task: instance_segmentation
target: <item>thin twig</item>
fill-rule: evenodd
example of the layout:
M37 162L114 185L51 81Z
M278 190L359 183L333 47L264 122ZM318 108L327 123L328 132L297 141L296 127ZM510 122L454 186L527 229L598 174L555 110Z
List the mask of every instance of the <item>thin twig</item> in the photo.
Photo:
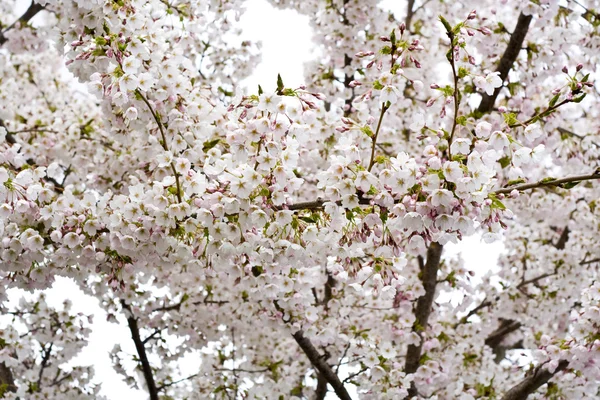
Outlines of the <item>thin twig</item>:
M542 187L553 186L558 186L569 183L582 182L580 181L593 180L600 179L600 171L596 171L591 174L582 175L567 177L559 179L543 179L537 182L530 183L517 185L512 186L494 191L493 193L498 194L508 194L514 190L521 191Z

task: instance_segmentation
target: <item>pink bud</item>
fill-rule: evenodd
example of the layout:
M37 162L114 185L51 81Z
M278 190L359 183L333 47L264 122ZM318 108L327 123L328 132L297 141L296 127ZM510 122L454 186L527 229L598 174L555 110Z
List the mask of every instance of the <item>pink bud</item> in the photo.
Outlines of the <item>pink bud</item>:
M481 33L487 36L487 35L491 35L492 31L489 28L485 27L481 27L479 30Z
M475 65L475 58L473 56L469 55L468 58L470 64Z
M568 74L568 70L567 66L565 66L562 68L562 72L566 74Z
M386 36L380 36L379 39L384 42L390 42L390 38Z
M438 89L441 87L438 84L434 83L433 82L430 86L431 89Z
M501 113L505 113L507 112L507 108L504 106L500 106L499 105L498 110Z
M435 103L436 99L435 98L431 98L427 101L426 106L429 107L430 107Z
M583 69L583 65L584 64L580 63L578 65L577 63L576 70L577 71L581 71L579 70Z
M476 10L472 10L469 14L467 18L469 20L475 19L476 17Z
M399 29L401 33L402 35L406 29L406 27L405 23L401 23L399 27Z
M351 88L354 88L358 86L362 85L362 83L358 81L354 80L352 81L347 85Z

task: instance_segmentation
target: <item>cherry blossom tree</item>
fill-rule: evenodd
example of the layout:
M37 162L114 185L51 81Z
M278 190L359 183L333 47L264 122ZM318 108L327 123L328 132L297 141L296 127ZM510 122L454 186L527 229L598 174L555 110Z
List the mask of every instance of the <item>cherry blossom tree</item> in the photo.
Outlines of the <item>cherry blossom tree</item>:
M596 0L408 1L403 15L392 14L374 0L272 0L273 5L308 15L321 56L306 66L305 86L286 87L285 72L246 94L238 81L251 74L260 54L256 43L225 40L239 34L235 21L244 10L243 0L34 0L23 15L14 15L15 0L0 2L0 234L0 311L10 323L0 326L0 399L101 399L93 365L73 365L73 358L87 343L92 317L47 306L43 292L60 276L71 278L86 294L96 297L111 318L124 314L136 352L130 355L117 345L110 354L115 368L130 385L146 390L150 399L502 399L594 399L600 397L600 286L598 268L600 98L594 79L600 59L600 2ZM482 280L458 258L445 256L444 246L477 234L486 242L502 240L506 248L497 265L482 257ZM35 291L35 298L10 306L7 289ZM201 367L191 375L182 366L183 357L199 358Z

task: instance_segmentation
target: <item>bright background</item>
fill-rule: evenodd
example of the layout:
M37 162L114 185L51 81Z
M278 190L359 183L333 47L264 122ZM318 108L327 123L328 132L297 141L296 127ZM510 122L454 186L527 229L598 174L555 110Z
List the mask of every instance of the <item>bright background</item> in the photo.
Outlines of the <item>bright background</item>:
M294 87L303 83L304 63L316 56L312 48L312 34L308 17L300 15L294 10L283 10L274 8L266 0L247 0L246 9L238 24L243 30L243 40L262 41L262 60L253 74L241 83L246 89L254 92L259 84L266 88L274 88L277 76L279 72L288 86ZM118 316L119 323L107 323L107 314L100 308L97 300L84 294L72 281L66 278L58 278L51 289L47 290L49 305L62 309L62 301L69 298L73 303L72 311L95 315L89 344L72 363L84 365L94 365L96 374L94 381L103 384L101 394L112 400L147 400L147 394L143 391L130 388L113 369L108 354L115 344L119 343L124 351L135 355L135 350L126 321L123 315ZM496 266L498 257L503 248L502 243L485 244L479 237L470 237L465 239L458 245L447 244L444 250L444 257L451 257L460 254L467 269L474 271L479 278ZM402 18L406 5L404 1L384 0L379 5L394 12L398 18ZM16 15L21 15L30 4L29 0L18 0ZM185 367L190 374L194 373L199 360L185 360ZM9 297L15 301L23 295L22 291L12 290Z

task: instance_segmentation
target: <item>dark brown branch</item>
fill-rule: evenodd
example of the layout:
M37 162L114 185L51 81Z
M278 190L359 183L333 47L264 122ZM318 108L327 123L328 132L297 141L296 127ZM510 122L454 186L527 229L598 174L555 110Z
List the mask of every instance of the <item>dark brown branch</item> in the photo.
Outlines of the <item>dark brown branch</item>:
M340 400L352 400L349 394L337 375L333 371L331 367L326 363L322 356L310 341L309 339L305 337L303 332L301 329L292 335L300 347L308 357L312 365L316 368L319 375L323 376L332 387Z
M4 387L6 391L12 393L16 392L17 388L15 384L14 379L12 372L9 367L8 368L3 361L0 365L0 387Z
M556 249L560 250L564 250L567 242L569 238L569 228L565 227L562 232L557 243L555 245Z
M317 377L317 387L315 393L315 400L324 400L326 396L328 391L327 388L328 383L326 378L320 372Z
M127 311L127 321L136 349L142 368L143 373L148 389L150 400L159 400L158 390L154 378L152 368L148 359L145 347L141 338L137 321L129 305L125 301L121 300L122 308Z
M421 272L421 280L426 293L417 300L415 312L415 328L418 328L419 334L427 329L429 317L431 313L436 289L437 277L443 249L443 246L434 241L429 247L427 253L427 258L423 269ZM416 345L409 345L407 351L405 367L405 373L408 374L414 373L418 369L421 356L423 339ZM413 396L417 393L413 383L409 392L409 396Z
M511 36L510 40L498 66L497 70L503 82L507 79L509 72L517 58L521 49L532 19L531 15L525 15L521 13L518 18L516 26ZM493 94L490 96L485 93L482 96L482 100L478 108L479 113L486 113L492 111L493 107L502 87L500 87L495 89Z
M485 344L491 348L496 357L495 361L500 362L504 357L505 348L501 346L502 343L505 337L521 328L521 323L517 321L511 320L500 320L500 326L485 339Z
M45 8L43 6L32 1L32 2L28 8L25 12L16 22L12 24L0 33L0 46L4 44L8 40L5 36L6 32L14 28L17 22L22 24L26 24L39 12Z
M42 345L43 355L40 367L40 371L39 371L37 384L38 390L41 389L43 376L45 369L48 365L52 351L53 345L51 342L46 350L46 345Z
M407 13L405 21L406 28L407 28L409 32L411 31L410 26L415 12L414 7L415 0L408 0L407 5Z
M536 391L540 387L548 382L553 376L566 369L568 362L564 360L559 362L558 366L554 372L550 372L541 366L536 367L531 375L527 377L508 391L502 398L502 400L526 400L528 396Z

